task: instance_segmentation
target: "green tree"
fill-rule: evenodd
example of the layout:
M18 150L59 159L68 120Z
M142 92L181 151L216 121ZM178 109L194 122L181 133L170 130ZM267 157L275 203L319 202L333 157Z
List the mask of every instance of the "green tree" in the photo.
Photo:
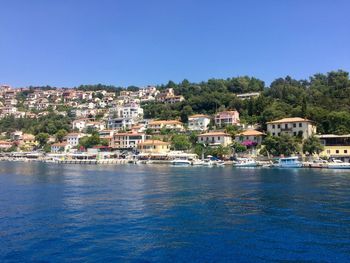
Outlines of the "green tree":
M65 136L66 136L68 132L66 130L62 129L60 129L56 134L56 139L58 142L62 142L63 141Z
M310 155L317 154L318 154L323 151L324 147L321 142L319 138L315 136L312 136L304 140L303 147L303 153Z
M47 133L40 133L35 136L35 140L38 142L40 147L42 147L47 144L49 138L49 134Z
M188 150L191 148L192 144L190 141L188 136L183 134L175 134L177 135L173 135L171 139L171 145L174 150Z

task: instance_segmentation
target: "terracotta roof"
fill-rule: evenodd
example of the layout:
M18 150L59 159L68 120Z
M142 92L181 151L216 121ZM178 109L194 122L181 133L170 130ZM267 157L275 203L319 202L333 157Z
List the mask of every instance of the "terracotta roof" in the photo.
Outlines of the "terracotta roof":
M142 135L145 133L115 133L114 136L122 136L137 135Z
M245 131L244 131L236 135L237 136L260 136L265 135L265 134L259 131L255 130L247 130Z
M215 115L226 114L235 114L239 112L235 110L230 110L232 111L225 111L219 112Z
M170 143L169 142L165 142L158 140L147 140L138 144L141 145L170 145Z
M156 120L158 121L153 121L149 123L149 125L164 124L182 124L182 122L175 120Z
M66 144L68 143L63 142L59 143L55 143L50 146L59 147L64 147L69 144Z
M279 120L267 122L267 124L281 123L285 123L300 122L313 122L313 121L306 119L298 117L294 117L290 118L284 118Z
M12 145L12 142L6 141L0 141L0 144L3 144Z
M210 133L205 133L198 135L198 137L207 136L231 136L231 135L224 132L208 132Z
M187 117L189 118L198 118L203 117L210 118L210 116L203 114L197 114L193 115Z

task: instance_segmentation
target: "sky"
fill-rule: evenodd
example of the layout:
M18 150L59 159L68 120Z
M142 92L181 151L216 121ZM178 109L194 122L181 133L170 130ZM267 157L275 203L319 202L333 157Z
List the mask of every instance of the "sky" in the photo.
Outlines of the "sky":
M275 79L289 75L297 79L304 79L316 73L323 73L340 69L350 71L350 21L348 16L350 8L350 1L344 0L136 0L0 0L0 84L7 84L17 87L33 85L49 85L59 87L71 87L83 84L104 84L120 86L136 85L141 86L166 83L170 80L177 82L187 79L192 82L203 81L212 78L225 78L246 75L256 77L263 80L268 84Z

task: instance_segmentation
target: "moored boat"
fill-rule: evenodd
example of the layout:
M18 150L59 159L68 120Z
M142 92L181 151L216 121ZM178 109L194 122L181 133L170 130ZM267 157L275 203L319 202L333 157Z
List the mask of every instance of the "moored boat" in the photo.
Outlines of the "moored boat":
M275 167L284 168L301 168L303 163L298 160L298 157L283 157L285 158L280 158L277 164L275 164Z
M328 168L331 169L350 169L350 163L348 162L344 162L340 160L336 159L333 159L332 161L328 163Z
M254 159L248 158L237 158L237 162L233 163L233 166L236 167L254 167L258 166L258 164Z
M172 165L183 166L191 165L191 162L189 160L183 159L174 159L176 160L172 160L171 163Z

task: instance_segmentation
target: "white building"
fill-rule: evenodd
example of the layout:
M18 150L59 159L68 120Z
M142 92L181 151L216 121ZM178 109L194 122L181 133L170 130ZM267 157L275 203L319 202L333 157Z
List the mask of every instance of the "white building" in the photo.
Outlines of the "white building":
M210 117L207 115L200 114L196 114L188 117L188 129L192 131L204 131L208 130L208 126L210 123Z
M51 145L51 152L53 153L68 152L71 148L72 146L65 142L61 142L63 143L55 143Z
M85 136L85 134L81 133L70 133L66 135L65 139L67 143L73 147L77 146L79 143L79 139Z
M198 143L205 144L211 146L220 146L218 145L227 146L231 144L232 144L232 139L231 135L224 132L208 132L210 133L205 133L198 135L197 140Z
M110 110L110 115L111 115L118 118L131 118L135 120L138 120L143 118L143 114L144 112L142 108L137 104L132 103L132 104L127 105L123 106L118 105L114 108Z
M129 130L133 127L132 126L136 124L135 120L132 118L114 118L108 120L108 129L119 130Z
M291 136L300 136L304 139L305 139L315 134L316 134L316 127L314 123L312 121L298 117L293 117L295 118L284 118L279 120L268 122L267 123L267 132L271 134L273 136L279 136L282 134L287 134Z

